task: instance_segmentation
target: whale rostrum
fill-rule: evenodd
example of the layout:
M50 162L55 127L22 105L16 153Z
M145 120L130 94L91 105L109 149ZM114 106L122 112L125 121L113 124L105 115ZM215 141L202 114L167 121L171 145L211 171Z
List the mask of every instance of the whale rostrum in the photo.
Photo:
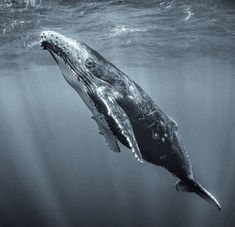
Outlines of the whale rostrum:
M195 180L189 158L180 136L176 122L165 114L153 101L140 86L97 52L86 44L74 40L52 31L45 31L41 33L41 44L43 48L49 51L59 66L66 81L75 89L92 113L93 117L97 124L101 135L105 136L105 140L111 149L116 152L120 152L118 141L131 150L135 158L141 163L148 162L165 168L175 176L179 178L176 184L176 189L181 191L194 192L216 207L220 210L220 205L213 195L211 194Z

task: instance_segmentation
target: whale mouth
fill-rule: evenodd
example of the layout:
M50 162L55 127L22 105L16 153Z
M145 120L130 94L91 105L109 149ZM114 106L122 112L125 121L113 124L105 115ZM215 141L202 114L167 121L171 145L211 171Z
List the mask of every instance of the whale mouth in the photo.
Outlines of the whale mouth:
M64 52L62 48L61 41L59 44L59 41L58 36L53 33L46 32L42 32L41 34L41 38L40 43L41 47L43 47L43 49L48 50L54 57L54 54L59 55Z
M74 51L77 47L77 42L75 47L75 41L68 38L58 33L51 31L45 31L41 33L41 39L40 43L41 47L49 52L55 60L58 65L60 66L63 64L68 67L70 67L74 72L75 66L75 62L71 62L73 61L71 59L74 54L76 57L76 54L71 52L76 52Z
M96 89L97 85L96 86L97 80L94 75L87 70L84 64L84 60L88 58L88 53L85 46L83 44L52 31L46 31L41 33L41 39L40 43L42 47L50 53L58 65L63 75L67 81L73 81L73 83L80 83L84 91L92 92L92 90Z
M72 55L77 55L76 51L80 51L79 55L81 55L81 48L78 42L72 39L66 37L56 32L52 31L43 31L41 34L41 39L40 43L43 48L44 49L48 49L46 50L51 51L59 56L63 54L67 56Z

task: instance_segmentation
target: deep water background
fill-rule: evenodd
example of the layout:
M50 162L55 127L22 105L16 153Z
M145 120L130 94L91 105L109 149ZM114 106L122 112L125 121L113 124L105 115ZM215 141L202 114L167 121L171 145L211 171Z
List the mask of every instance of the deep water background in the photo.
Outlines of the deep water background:
M165 227L208 227L235 226L235 127L235 6L234 1L204 0L192 1L186 0L152 1L92 1L0 0L0 227L7 227L76 227L104 226L150 227L154 226ZM98 133L97 126L91 118L91 114L74 90L65 82L57 66L51 56L39 47L40 32L44 30L54 30L90 45L141 85L157 104L177 122L193 165L196 178L220 201L222 208L221 213L200 198L193 194L175 191L175 183L177 179L161 168L148 164L140 165L126 148L119 154L112 152Z

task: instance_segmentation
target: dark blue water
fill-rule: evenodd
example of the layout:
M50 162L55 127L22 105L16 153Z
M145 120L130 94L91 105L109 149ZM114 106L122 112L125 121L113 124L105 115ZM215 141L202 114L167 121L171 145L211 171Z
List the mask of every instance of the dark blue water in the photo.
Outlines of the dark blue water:
M177 226L184 227L235 226L235 139L235 5L233 1L209 0L190 1L185 0L157 1L91 1L1 0L0 7L0 226L26 227L45 226L65 227L84 226L125 226L150 227L155 226L166 227ZM49 54L41 49L38 43L41 30L54 30L72 38L85 42L94 48L143 87L156 103L177 122L193 165L196 178L212 192L221 203L222 209L221 213L195 195L176 191L174 185L177 179L161 168L149 164L139 165L126 148L119 154L112 152L98 133L97 125L90 117L90 113L74 90L64 81L58 68Z

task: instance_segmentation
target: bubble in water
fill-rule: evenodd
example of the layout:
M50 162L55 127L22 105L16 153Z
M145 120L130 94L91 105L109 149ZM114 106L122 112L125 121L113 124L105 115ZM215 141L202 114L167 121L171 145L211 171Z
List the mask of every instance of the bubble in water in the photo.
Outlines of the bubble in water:
M28 8L30 6L34 7L42 5L41 4L41 0L26 0L26 8Z
M190 7L189 6L186 10L187 16L183 19L186 21L190 19L194 14L192 11Z
M147 29L136 27L128 27L124 25L116 25L112 31L112 32L111 36L115 36L119 35L123 33L141 32L145 32L146 30Z

